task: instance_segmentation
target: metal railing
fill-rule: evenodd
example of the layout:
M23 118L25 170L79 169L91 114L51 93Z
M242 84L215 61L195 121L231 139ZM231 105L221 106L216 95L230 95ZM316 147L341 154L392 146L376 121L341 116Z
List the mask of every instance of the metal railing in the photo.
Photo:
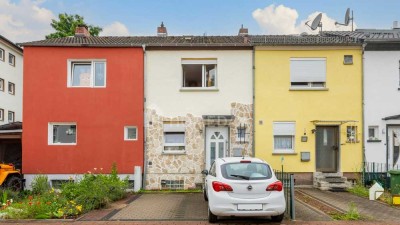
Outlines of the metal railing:
M286 203L286 208L285 213L291 220L295 220L295 205L294 186L294 175L289 173L286 173L282 171L274 170L276 176L283 184L284 188L284 192Z
M368 186L372 185L375 181L381 184L385 189L390 187L390 179L388 171L393 170L400 170L400 166L398 165L392 166L394 165L384 163L366 162L364 162L363 167L362 175L362 179L364 186Z

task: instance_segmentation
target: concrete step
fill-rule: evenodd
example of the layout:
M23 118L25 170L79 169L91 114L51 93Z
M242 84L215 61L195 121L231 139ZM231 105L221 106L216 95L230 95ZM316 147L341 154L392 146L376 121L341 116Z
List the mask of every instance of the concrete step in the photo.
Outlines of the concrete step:
M345 177L327 177L323 178L319 178L316 180L328 182L331 183L342 183L347 181L347 178Z
M339 172L335 173L326 173L318 172L314 172L314 177L318 177L316 178L323 177L343 177L343 173Z

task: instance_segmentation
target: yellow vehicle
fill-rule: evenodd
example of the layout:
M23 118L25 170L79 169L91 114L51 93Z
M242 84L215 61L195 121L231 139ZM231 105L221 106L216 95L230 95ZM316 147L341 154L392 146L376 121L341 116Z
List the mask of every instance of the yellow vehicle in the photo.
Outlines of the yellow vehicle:
M0 186L4 188L8 188L14 190L14 191L18 191L22 190L23 185L23 181L22 176L20 172L21 171L17 169L16 170L14 165L12 164L0 164Z

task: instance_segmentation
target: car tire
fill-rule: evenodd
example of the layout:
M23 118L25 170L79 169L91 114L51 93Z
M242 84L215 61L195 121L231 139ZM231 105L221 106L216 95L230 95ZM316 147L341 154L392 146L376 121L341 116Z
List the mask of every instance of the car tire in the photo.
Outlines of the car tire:
M208 201L208 197L206 192L204 188L203 190L203 194L205 202L206 201Z
M9 178L8 179L6 184L7 188L8 188L14 191L18 191L17 192L22 190L22 181L20 177L16 176L13 176Z
M214 223L217 222L218 218L218 217L211 212L209 208L208 211L208 220L210 223Z
M276 216L271 216L271 220L274 222L281 222L282 221L284 217L284 213L281 214Z

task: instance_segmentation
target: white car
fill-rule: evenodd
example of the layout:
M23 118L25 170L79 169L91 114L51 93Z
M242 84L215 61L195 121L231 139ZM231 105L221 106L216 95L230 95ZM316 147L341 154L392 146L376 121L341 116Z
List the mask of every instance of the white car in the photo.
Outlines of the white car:
M232 157L228 158L217 158L211 166L209 171L205 170L202 173L206 176L203 190L205 200L208 201L208 216L209 222L216 222L219 216L228 216L247 217L255 216L259 217L266 216L270 216L273 222L279 222L283 220L286 205L282 182L278 180L270 166L264 161L256 158L244 157Z

